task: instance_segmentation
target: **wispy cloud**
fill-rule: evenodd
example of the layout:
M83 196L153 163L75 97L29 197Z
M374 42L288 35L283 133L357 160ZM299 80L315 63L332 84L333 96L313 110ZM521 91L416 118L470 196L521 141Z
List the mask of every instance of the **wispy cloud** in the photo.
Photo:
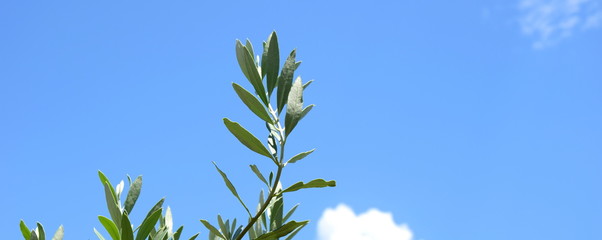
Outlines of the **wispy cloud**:
M536 49L542 49L556 44L562 40L571 36L577 31L582 31L598 27L602 22L602 11L599 6L600 0L520 0L519 7L521 14L519 21L521 26L522 32L527 35L536 38L532 46Z
M391 213L380 211L376 209L371 209L364 213L356 215L352 209L344 204L340 204L334 209L326 209L323 214L318 223L318 239L321 240L406 240L412 240L412 233L406 224L396 224Z

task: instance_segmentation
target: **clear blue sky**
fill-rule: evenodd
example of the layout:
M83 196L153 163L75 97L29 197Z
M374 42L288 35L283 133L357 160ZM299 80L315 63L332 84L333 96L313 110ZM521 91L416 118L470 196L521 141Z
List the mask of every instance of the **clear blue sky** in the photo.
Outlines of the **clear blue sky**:
M119 2L45 1L41 3L8 0L0 4L0 182L2 214L0 225L4 239L19 239L18 221L23 218L30 226L40 220L50 233L63 223L67 239L95 239L92 227L101 228L95 216L106 214L102 189L95 172L100 168L115 184L127 174L144 176L142 195L132 214L141 216L163 195L173 211L176 225L184 224L186 237L200 230L204 240L207 233L198 219L214 220L217 212L229 217L244 217L244 212L224 186L210 161L216 161L231 177L246 201L255 203L260 185L246 165L253 163L269 166L266 160L242 147L220 122L223 116L240 122L257 134L263 134L263 125L242 104L231 88L231 81L249 86L237 64L234 51L235 40L249 38L258 50L272 29L278 31L281 53L298 48L297 59L304 61L297 72L306 80L315 79L304 100L317 105L291 136L289 154L317 147L317 152L285 172L284 184L321 177L338 180L338 187L289 194L287 204L302 202L295 218L313 220L297 239L316 239L316 223L324 210L345 203L359 213L373 207L392 213L396 222L408 224L417 240L602 239L602 25L602 1L528 1L524 0L456 1L245 1L238 2L200 1L133 1Z

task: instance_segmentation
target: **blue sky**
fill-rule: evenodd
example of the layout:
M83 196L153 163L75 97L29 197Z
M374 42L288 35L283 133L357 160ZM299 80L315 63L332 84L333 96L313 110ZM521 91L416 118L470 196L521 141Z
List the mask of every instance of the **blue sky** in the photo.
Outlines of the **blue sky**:
M246 166L255 162L267 170L269 162L241 146L222 124L223 116L240 122L255 134L263 133L263 125L244 107L231 88L231 81L250 87L237 65L234 50L235 39L250 39L257 50L272 30L278 31L282 56L294 48L303 63L296 73L306 80L316 80L305 94L305 102L318 105L297 127L286 150L291 154L316 147L317 151L285 172L284 184L321 177L338 180L337 188L290 193L287 204L302 203L294 218L313 221L296 239L318 239L318 222L322 215L337 209L382 219L389 215L392 228L403 226L416 240L471 239L602 239L602 60L602 3L598 0L494 0L490 1L308 1L180 2L139 1L94 3L78 1L48 1L40 3L7 0L0 3L0 173L3 212L0 225L6 239L19 239L18 221L23 218L30 226L40 220L50 232L63 223L67 239L95 239L92 227L101 228L96 215L108 215L96 170L101 169L115 183L129 175L144 175L142 195L132 214L139 219L161 196L172 209L176 225L184 224L186 237L200 231L204 239L207 233L198 219L215 220L215 215L244 218L244 211L223 184L210 161L215 161L227 172L247 202L255 202L261 185ZM332 235L319 240L336 240Z

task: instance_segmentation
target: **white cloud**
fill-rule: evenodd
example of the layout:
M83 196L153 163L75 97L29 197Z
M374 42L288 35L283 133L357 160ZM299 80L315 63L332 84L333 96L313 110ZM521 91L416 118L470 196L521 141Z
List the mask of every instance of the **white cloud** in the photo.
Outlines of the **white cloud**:
M577 30L588 30L599 26L602 21L602 10L599 9L600 0L520 0L519 7L521 14L519 21L523 34L536 37L532 47L539 49L551 46L572 35Z
M318 223L318 239L321 240L412 240L412 233L406 224L396 224L391 213L380 211L376 209L371 209L364 213L356 215L351 208L343 204L339 204L335 209L326 209L323 214Z

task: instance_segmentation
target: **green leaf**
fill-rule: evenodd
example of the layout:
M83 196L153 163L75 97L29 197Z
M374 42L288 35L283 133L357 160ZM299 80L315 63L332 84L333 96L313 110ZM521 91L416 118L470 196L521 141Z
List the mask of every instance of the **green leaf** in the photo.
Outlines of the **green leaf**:
M292 185L286 189L282 191L282 193L287 192L293 192L301 189L308 188L315 188L332 187L336 186L336 182L334 180L328 181L326 181L322 179L316 179L307 183L299 182L296 183Z
M300 118L299 120L303 119L311 110L316 105L312 104L304 108Z
M121 240L134 240L134 237L131 223L127 214L127 212L123 212L122 216L121 227Z
M57 230L52 238L52 240L63 240L64 234L64 230L62 224Z
M268 96L271 96L272 93L277 84L278 78L279 64L279 49L277 36L275 31L270 34L264 48L264 50L261 65L262 71L262 75L267 75L267 86Z
M315 149L312 149L312 150L300 153L294 156L286 162L289 163L294 163L304 158L313 152L314 152Z
M303 85L303 90L304 90L315 80L311 80L309 81L304 84Z
M269 186L267 181L260 171L257 167L256 165L250 165L250 167L252 170L256 175L259 179L267 185Z
M154 228L157 222L161 216L162 211L162 207L154 212L148 217L145 218L140 226L136 236L136 240L144 240Z
M39 240L37 234L35 230L31 231L29 240Z
M273 157L264 145L253 135L239 124L231 121L227 118L223 118L224 123L228 129L241 143L251 150L257 153L267 157L273 160Z
M292 207L290 211L289 209L289 212L284 216L283 221L286 222L292 215L295 211L299 205L300 204L296 204L293 208Z
M205 220L200 220L205 227L212 233L219 237L220 237L225 240L226 238L223 234L207 221Z
M162 204L164 203L165 198L163 198L159 200L147 214L145 218L145 219L150 217L154 212L162 208Z
M107 218L103 216L98 216L98 218L101 223L109 234L113 240L119 240L120 238L119 230L117 226L114 222Z
M279 197L273 204L271 207L270 214L270 219L271 221L270 225L270 229L277 229L281 227L282 226L283 212L283 198Z
M164 222L165 220L165 225L167 229L167 231L171 234L173 231L173 219L171 210L169 206L168 206L166 210L165 217Z
M103 186L106 181L110 187L111 185L111 189L112 189L112 185L108 178L99 170L98 172L99 178L102 184L103 184ZM117 197L113 191L113 198L117 199Z
M215 167L222 177L225 183L228 188L232 193L239 201L245 209L249 215L249 216L253 216L252 215L247 207L239 196L234 186L230 181L225 173L219 169L219 168L215 162L213 162L213 163Z
M231 236L232 233L228 230L230 230L229 225L230 227L230 220L226 220L225 225L224 223L225 229L221 231L225 234L224 235L229 239L232 239Z
M40 240L45 240L45 232L43 227L41 223L38 222L37 224L38 234L39 235L38 238Z
M115 196L112 187L110 186L108 181L105 181L104 184L105 193L105 197L108 209L110 214L113 221L117 226L121 226L121 218L122 214L120 209L119 208L117 201L114 197Z
M20 229L23 236L25 240L29 240L31 236L31 233L29 229L26 225L24 221L22 220L21 219L19 226L20 224Z
M292 232L299 227L303 226L309 222L307 221L298 222L294 221L292 221L285 224L281 227L271 232L262 235L255 239L256 240L265 240L274 239L285 236L290 233Z
M259 73L253 57L246 46L243 46L241 42L237 39L236 46L236 54L239 65L243 73L253 86L256 93L260 98L263 102L263 103L267 105L269 101L268 101L267 97L262 81L262 79Z
M289 234L285 240L289 240L293 238L302 228L303 230L303 226L304 227L308 224L305 224L299 227L291 233Z
M121 194L124 188L124 181L122 180L115 188L115 194L117 198L117 199L118 204L121 196Z
M272 122L272 120L269 115L263 104L252 94L241 86L235 83L231 83L235 91L239 97L248 108L256 115L261 119L267 122Z
M197 233L190 238L188 239L190 240L194 240L198 237L199 233Z
M272 183L273 177L273 172L270 172L268 179L269 181L269 185L273 184Z
M184 226L180 226L176 231L173 236L173 240L179 240L180 237L183 230Z
M221 233L228 239L230 239L229 232L228 233L229 228L226 225L221 217L222 216L218 214L217 219L218 219L218 223L220 230Z
M97 236L100 240L106 240L102 235L95 227L94 230L94 231ZM112 239L115 240L117 239Z
M232 239L236 239L240 234L242 231L242 226L239 226L234 232ZM250 229L252 229L251 227ZM234 225L233 226L234 228Z
M297 77L290 90L287 103L287 107L285 119L285 135L287 136L290 134L301 118L303 111L303 87L302 82L300 77Z
M165 240L167 239L167 235L168 233L166 229L164 228L166 227L161 227L163 228L160 228L158 232L156 234L155 239L160 240Z
M139 196L141 191L142 181L142 176L138 176L135 180L130 186L128 192L125 203L125 210L130 214Z
M230 231L228 232L232 233L230 234L235 233L237 221L235 217L233 221L234 222L232 222ZM234 236L233 238L235 238Z
M250 55L254 58L255 58L255 55L254 50L252 44L249 39L246 39L246 41L245 46L247 50L248 50Z
M287 101L290 90L291 89L294 72L298 66L295 62L296 50L293 50L288 57L282 69L277 83L278 87L277 92L277 102L278 114L280 114L283 109Z

